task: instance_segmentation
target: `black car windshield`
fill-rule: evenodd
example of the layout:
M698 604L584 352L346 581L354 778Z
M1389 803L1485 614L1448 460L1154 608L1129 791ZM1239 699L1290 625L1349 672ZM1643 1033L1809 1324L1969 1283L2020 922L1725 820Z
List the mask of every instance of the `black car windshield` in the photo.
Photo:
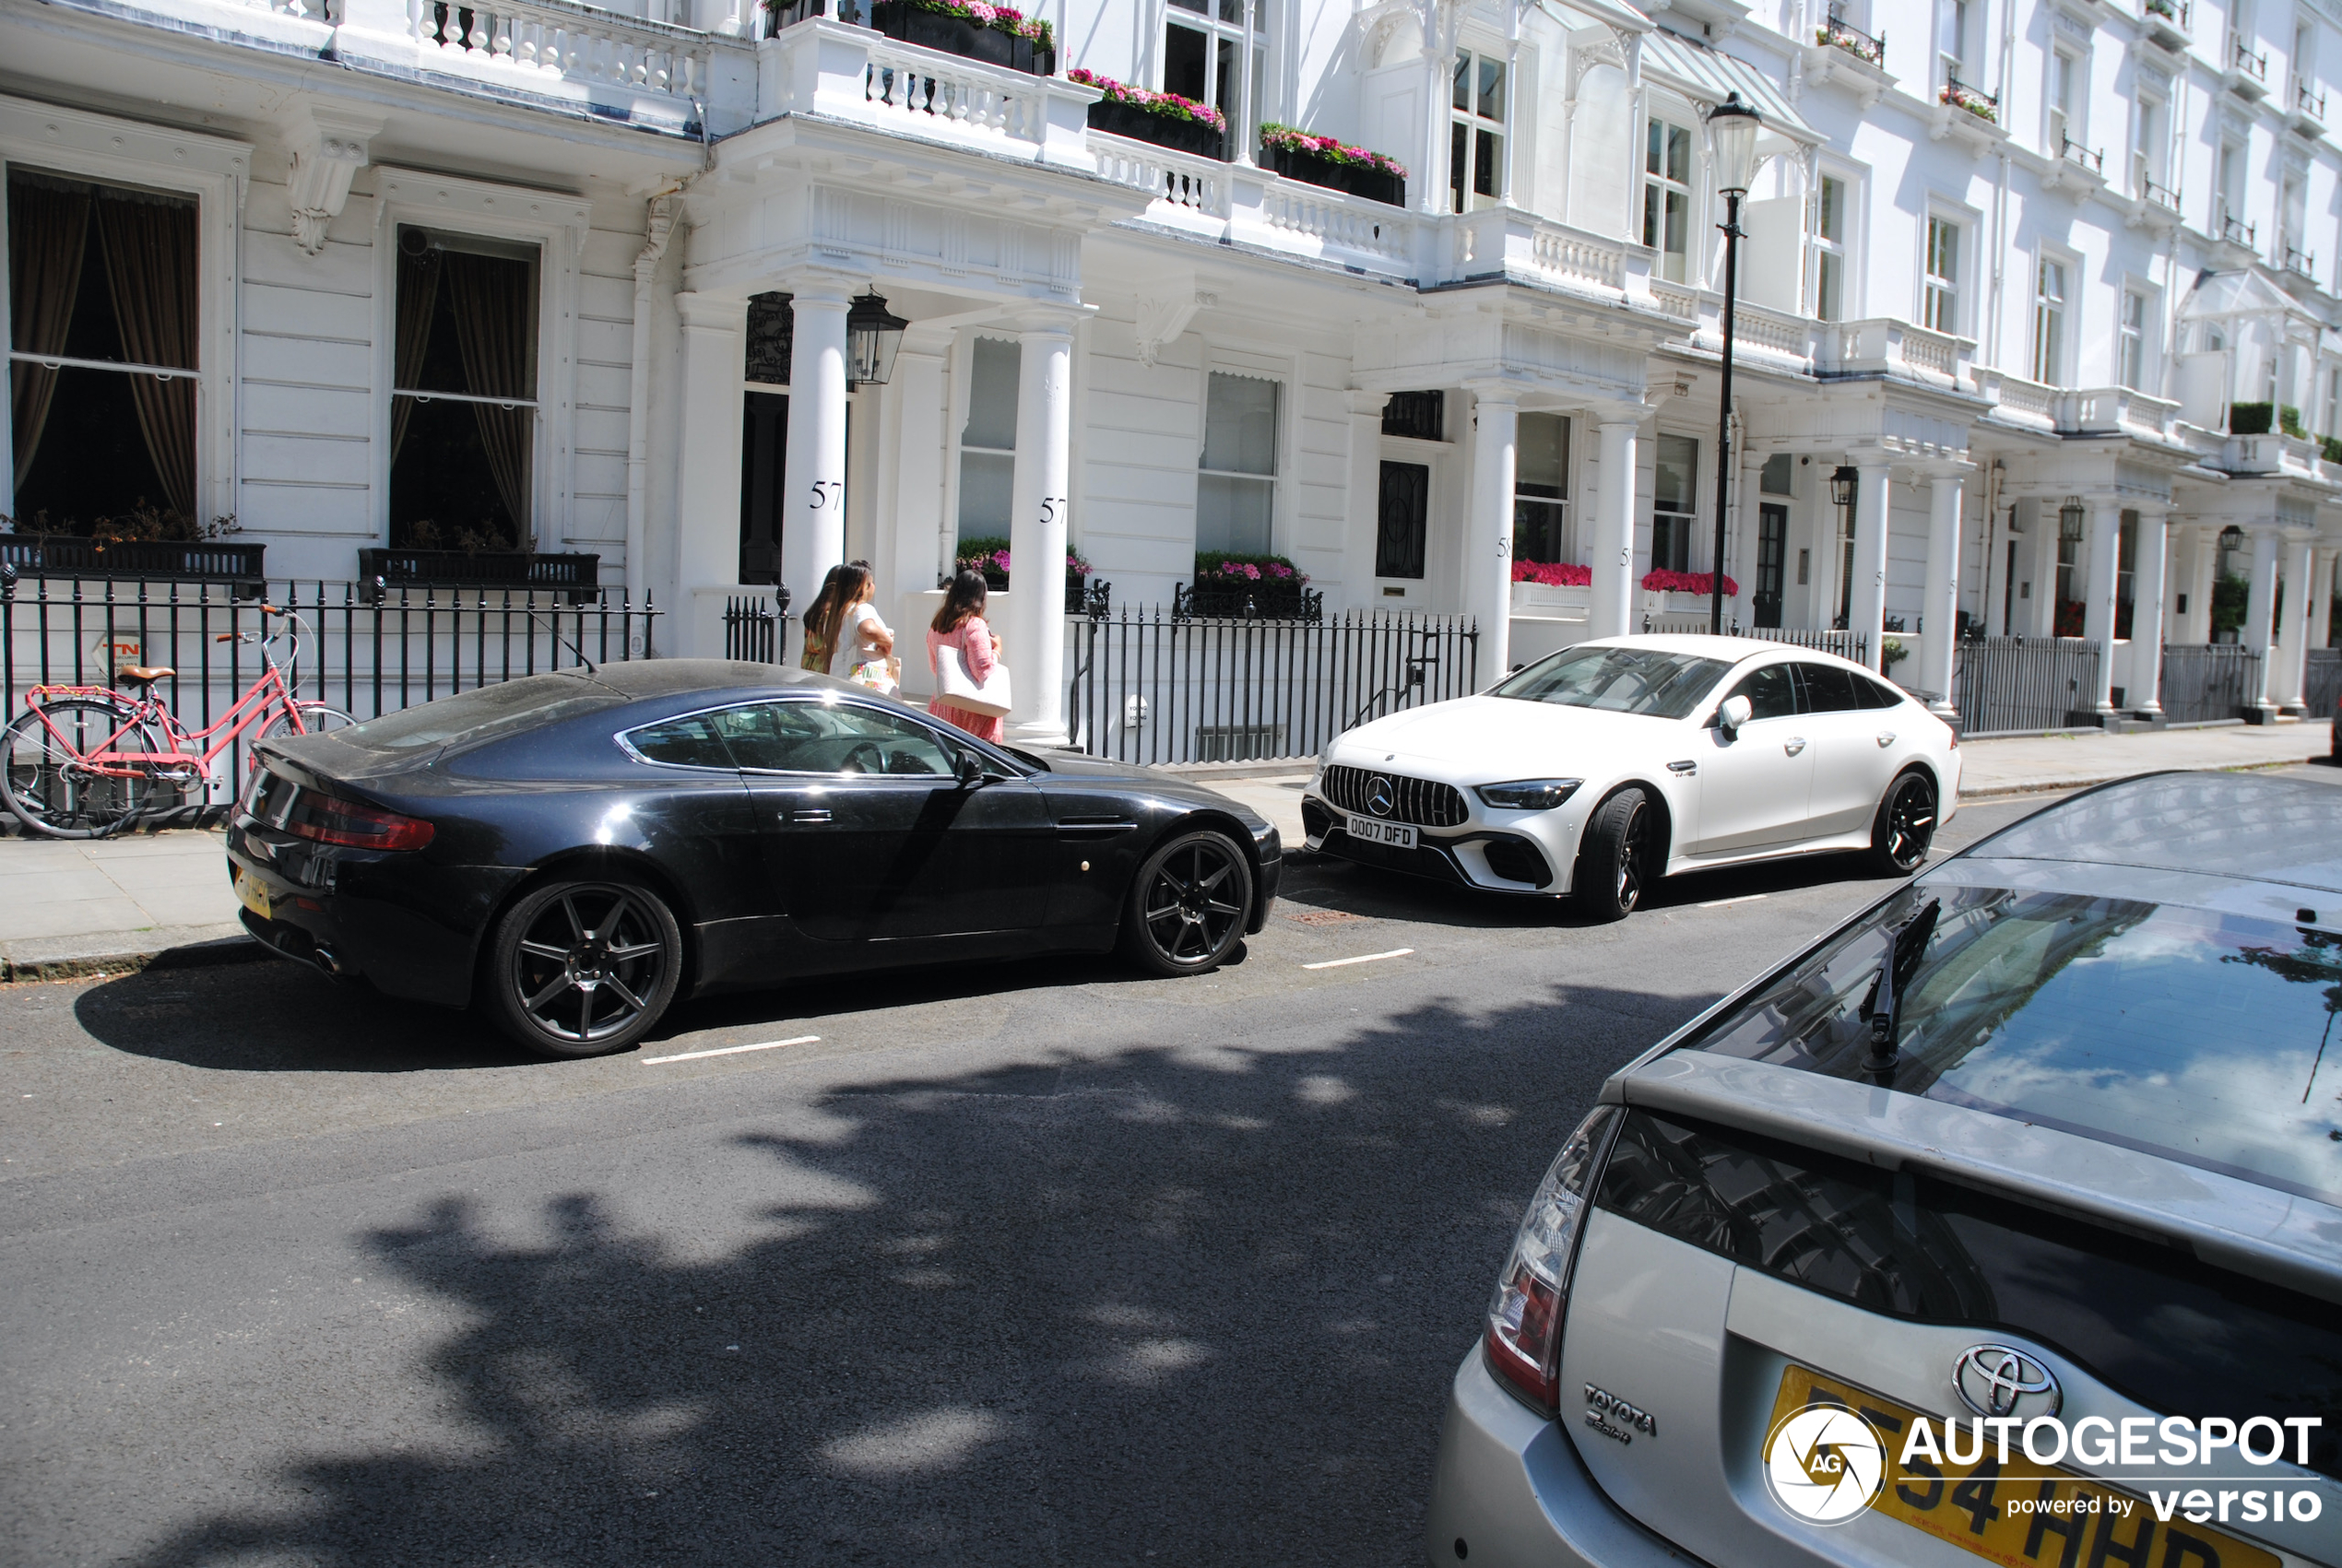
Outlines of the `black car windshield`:
M1941 914L1902 1001L1893 1089L2119 1144L2336 1205L2342 1198L2342 935L2201 909L2102 897L1919 883L1888 903L1882 917L1816 950L1747 1001L1706 1026L1690 1047L1864 1081L1870 997L1885 953L1887 926L1939 897Z
M475 741L583 714L627 701L626 696L574 674L543 674L496 683L400 710L343 731L337 738L374 750L399 751Z
M1563 651L1526 667L1491 690L1496 696L1673 719L1684 718L1731 666L1725 660L1638 647L1589 646Z

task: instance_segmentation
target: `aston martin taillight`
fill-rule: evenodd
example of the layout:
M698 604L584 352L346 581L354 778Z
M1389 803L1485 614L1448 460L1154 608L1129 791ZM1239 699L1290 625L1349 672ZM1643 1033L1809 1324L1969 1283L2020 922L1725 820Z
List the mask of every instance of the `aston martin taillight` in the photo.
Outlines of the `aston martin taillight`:
M1596 1170L1617 1108L1603 1105L1587 1117L1569 1138L1541 1184L1518 1232L1488 1312L1484 1345L1488 1365L1532 1405L1549 1413L1557 1408L1557 1372L1561 1336L1587 1189Z
M430 843L436 831L432 822L305 788L298 792L281 825L286 831L321 843L381 851L420 850Z

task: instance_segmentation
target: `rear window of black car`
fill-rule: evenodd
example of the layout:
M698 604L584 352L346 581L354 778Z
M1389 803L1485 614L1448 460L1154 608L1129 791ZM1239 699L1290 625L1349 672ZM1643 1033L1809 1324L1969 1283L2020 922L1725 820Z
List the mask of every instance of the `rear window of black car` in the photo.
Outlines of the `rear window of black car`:
M2312 1433L2310 1468L2342 1478L2342 1332L2335 1305L2205 1265L2189 1251L2121 1234L1930 1175L1886 1171L1736 1130L1635 1110L1625 1118L1595 1191L1596 1206L1670 1237L1874 1313L1917 1321L2011 1329L2060 1351L2141 1404L2166 1414L2323 1418Z
M468 743L561 721L621 704L629 699L578 675L545 674L496 683L395 712L340 733L336 738L372 749L392 752Z
M1689 1039L1686 1046L1864 1082L1873 991L1886 948L1885 928L1940 896L1940 915L1903 996L1892 1089L2093 1138L2342 1207L2342 935L2209 910L2078 894L1918 884L1884 906L1880 917L1827 943Z

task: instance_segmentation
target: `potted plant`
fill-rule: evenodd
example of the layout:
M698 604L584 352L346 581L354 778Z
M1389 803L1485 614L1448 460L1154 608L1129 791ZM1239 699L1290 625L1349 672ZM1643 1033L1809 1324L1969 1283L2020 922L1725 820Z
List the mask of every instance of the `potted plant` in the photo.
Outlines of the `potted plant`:
M223 581L234 584L237 597L255 597L265 590L265 544L231 542L228 536L240 531L235 516L222 516L202 525L170 508L156 509L142 499L130 512L81 524L77 519L53 525L44 510L28 520L0 517L0 560L24 576L143 578L173 581Z
M1712 574L1686 572L1670 570L1654 570L1646 573L1640 581L1640 586L1646 591L1693 595L1702 598L1712 598L1714 589ZM1727 574L1723 579L1723 591L1727 596L1736 595L1739 591L1737 582Z
M1535 562L1515 560L1510 579L1517 584L1530 584L1547 586L1591 586L1591 566L1558 563Z
M1011 554L1009 539L995 536L976 536L960 540L955 555L954 571L977 571L985 576L989 591L1003 592L1010 590ZM1075 551L1069 548L1065 560L1065 594L1067 613L1082 613L1088 601L1088 582L1093 567ZM940 582L938 587L949 587L949 579Z
M1277 555L1209 551L1196 554L1192 585L1174 591L1176 618L1258 616L1262 618L1317 619L1321 613L1321 595L1307 589L1308 578L1287 559Z
M765 0L773 33L814 16L828 15L842 22L868 27L899 41L1035 75L1054 74L1055 53L1052 25L1010 7L987 5L981 0Z
M1988 123L1997 123L1997 99L1956 80L1946 83L1939 91L1939 102L1960 109Z
M1088 124L1091 128L1223 161L1227 159L1225 118L1217 108L1177 95L1129 86L1082 67L1067 73L1070 81L1096 88L1106 94L1088 110Z
M2232 435L2256 435L2268 433L2272 428L2275 411L2274 404L2267 402L2239 402L2231 405L2228 430Z
M1406 170L1384 155L1274 123L1264 123L1260 128L1261 163L1283 176L1394 206L1404 206Z

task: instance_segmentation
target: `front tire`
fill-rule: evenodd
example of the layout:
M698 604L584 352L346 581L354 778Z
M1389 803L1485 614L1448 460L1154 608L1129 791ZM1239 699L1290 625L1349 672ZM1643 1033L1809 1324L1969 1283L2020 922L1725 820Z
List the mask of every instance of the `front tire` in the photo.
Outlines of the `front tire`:
M491 942L486 988L488 1009L504 1032L541 1055L571 1058L608 1055L632 1046L655 1026L676 995L681 969L682 941L679 923L661 898L638 883L613 879L553 881L529 891L499 920Z
M1130 887L1122 925L1121 948L1130 961L1160 977L1177 977L1205 972L1227 962L1241 943L1252 897L1253 878L1250 865L1240 845L1223 832L1202 830L1175 836L1145 859Z
M75 698L49 701L22 713L0 733L0 790L6 806L29 831L59 839L92 839L116 832L161 805L172 791L172 780L157 766L142 760L164 750L153 729L121 705L97 699ZM102 754L112 762L93 768L80 759Z
M1926 865L1939 812L1937 793L1934 782L1923 772L1910 771L1898 776L1885 794L1875 818L1869 857L1874 870L1882 877L1909 877Z
M1596 810L1585 830L1572 890L1579 905L1597 920L1613 921L1624 918L1640 905L1650 877L1653 831L1652 811L1643 789L1629 786L1610 796Z

